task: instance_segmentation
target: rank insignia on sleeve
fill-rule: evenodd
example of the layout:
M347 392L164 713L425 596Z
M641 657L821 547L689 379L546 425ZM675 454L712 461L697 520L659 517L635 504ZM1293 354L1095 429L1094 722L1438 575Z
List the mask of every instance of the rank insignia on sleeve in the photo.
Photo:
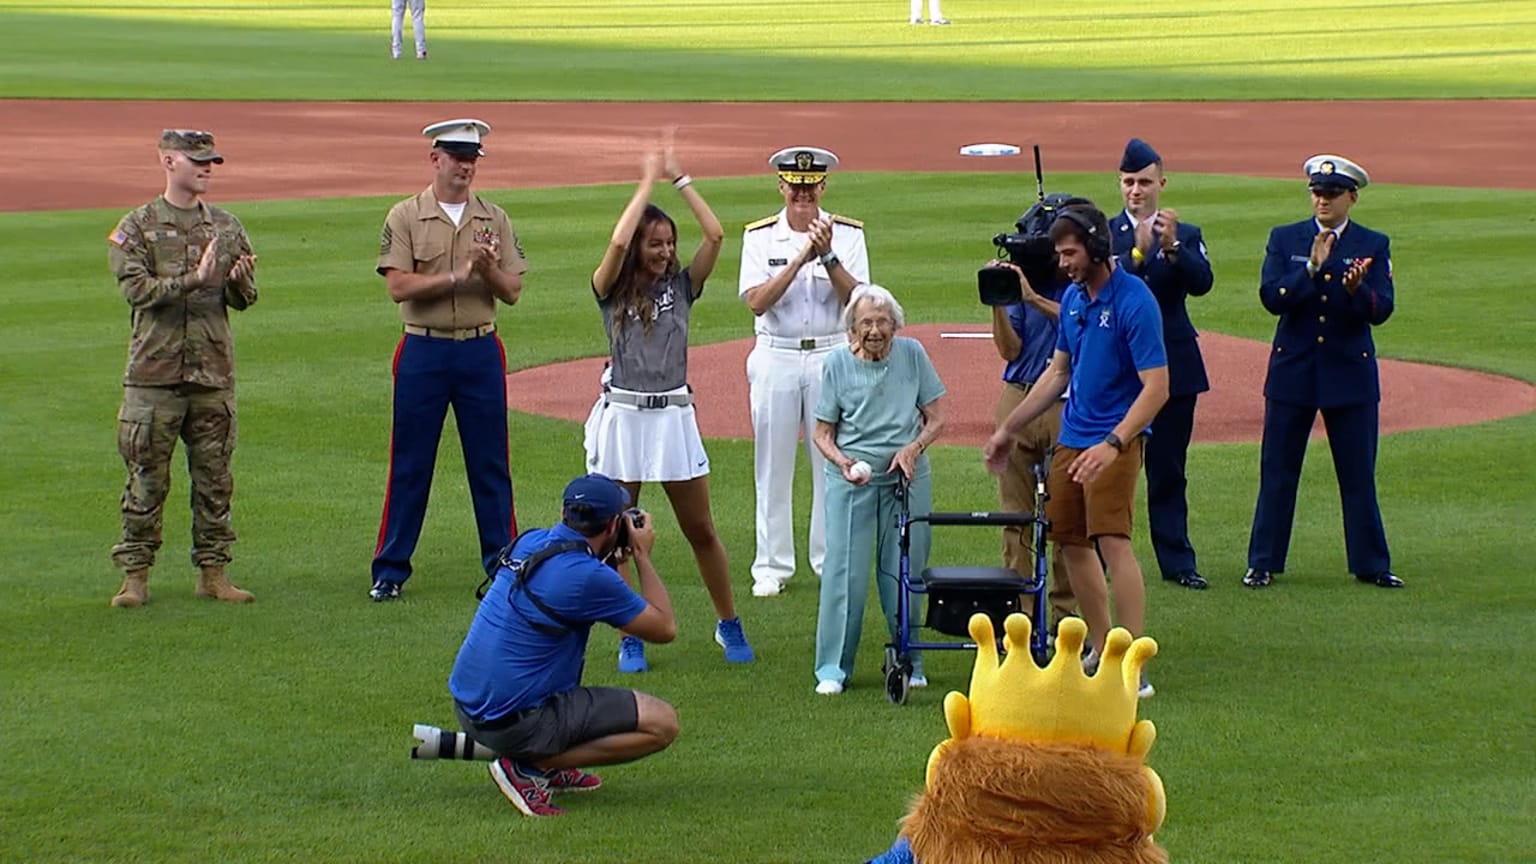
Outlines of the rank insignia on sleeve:
M392 229L387 223L382 230L380 242L380 254L382 255L388 252L392 244Z

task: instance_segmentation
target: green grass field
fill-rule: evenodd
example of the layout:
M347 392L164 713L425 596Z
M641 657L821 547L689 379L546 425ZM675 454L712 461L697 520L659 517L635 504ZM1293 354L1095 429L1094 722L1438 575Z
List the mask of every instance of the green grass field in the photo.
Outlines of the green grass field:
M932 686L902 709L887 705L878 685L879 623L872 601L859 674L838 700L811 694L815 585L803 581L772 602L746 596L752 529L750 442L713 440L715 514L738 576L743 615L762 659L748 668L726 668L710 638L709 606L671 516L660 506L660 565L679 603L681 639L652 653L653 672L637 683L678 706L684 734L664 755L604 772L609 786L545 823L518 817L476 765L409 762L410 723L453 723L443 682L473 609L474 535L455 435L445 432L432 508L405 602L376 606L363 599L386 469L391 356L399 321L370 265L386 198L235 204L262 257L261 302L238 318L241 442L236 461L237 580L260 597L250 608L213 606L191 598L184 469L177 468L152 606L132 613L109 608L121 467L112 442L128 316L106 269L103 239L117 212L0 213L8 277L0 286L0 487L0 653L0 725L9 748L0 786L0 858L7 861L690 862L854 862L885 848L943 728L941 696L967 683L970 656L955 651L930 658ZM1150 669L1160 694L1142 707L1161 732L1150 761L1167 783L1170 817L1159 837L1178 862L1516 862L1535 847L1530 706L1533 536L1533 415L1475 427L1385 437L1379 469L1383 510L1406 592L1359 587L1345 573L1337 500L1325 445L1311 450L1289 572L1277 588L1257 595L1238 588L1257 477L1256 445L1201 446L1191 453L1193 535L1215 589L1201 594L1150 584L1149 623L1163 650ZM1355 215L1393 236L1400 311L1377 335L1383 355L1470 366L1536 380L1523 251L1536 194L1388 187L1368 191ZM875 277L897 291L913 321L984 321L969 273L1027 202L992 175L840 175L828 200L868 221ZM523 303L500 318L513 367L604 352L598 316L583 286L626 187L490 192L515 217L534 268ZM1178 175L1167 199L1204 226L1217 271L1217 290L1191 305L1200 328L1265 339L1274 322L1257 304L1255 282L1267 227L1306 212L1297 183ZM520 517L529 526L553 520L562 483L582 468L578 424L516 414L512 428ZM733 291L739 246L733 239L695 315L694 342L742 338L751 326ZM935 450L937 507L989 507L991 487L973 447ZM755 179L700 182L725 223L734 227L773 208L772 191ZM952 530L936 538L940 560L983 564L995 555L991 532ZM630 684L613 671L614 635L598 629L587 674L592 684ZM1112 176L1061 175L1052 186L1112 201ZM659 203L682 212L667 189Z
M431 0L426 13L432 60L391 62L388 56L389 3L384 0L260 2L256 0L124 0L120 2L0 0L8 47L0 56L0 97L419 100L1145 100L1529 97L1536 94L1536 2L1529 0L1362 0L1342 6L1325 0L1138 2L1115 0L1077 7L988 0L952 0L944 5L952 27L909 27L900 0L724 3L718 0L538 2Z
M683 737L665 754L603 772L609 785L592 797L566 796L567 817L537 822L517 816L477 765L409 762L411 723L453 724L445 678L474 607L475 539L455 433L445 430L432 506L404 602L377 606L364 599L387 465L391 357L399 319L371 265L386 198L234 204L261 254L261 302L237 318L241 441L236 458L236 579L260 597L243 609L193 599L184 468L176 468L153 604L134 613L108 608L122 471L114 429L129 316L106 268L104 239L120 212L0 213L6 279L0 281L0 679L0 862L856 862L886 848L943 727L942 694L967 684L970 656L957 651L930 656L931 687L900 709L886 704L878 682L881 625L872 601L859 674L838 700L811 694L815 585L803 580L772 602L747 597L752 521L751 442L710 441L716 518L733 563L756 665L726 669L710 637L709 605L671 515L659 509L659 563L679 605L680 641L652 652L653 672L637 683L613 672L614 634L595 633L587 681L640 686L678 705ZM1448 0L1108 2L1082 7L948 0L951 28L909 27L896 0L814 3L430 2L431 61L389 61L387 2L1 2L0 98L930 100L1473 98L1536 96L1536 0ZM1288 574L1268 593L1238 588L1257 482L1257 445L1198 446L1190 454L1192 535L1214 589L1203 594L1149 584L1149 623L1163 650L1150 669L1160 694L1141 709L1160 729L1150 761L1166 781L1170 817L1159 837L1177 863L1528 862L1536 848L1536 726L1529 707L1536 594L1525 568L1536 558L1536 414L1478 426L1390 435L1381 441L1380 495L1403 593L1360 587L1346 576L1338 504L1325 444L1314 444L1306 470ZM1384 186L1369 189L1355 215L1393 237L1399 311L1377 334L1382 355L1471 367L1536 381L1536 326L1526 286L1536 193ZM911 321L985 321L970 275L1033 191L1002 175L853 174L836 177L828 204L867 220L875 276L905 301ZM513 215L534 267L523 303L500 318L512 368L604 353L602 330L585 283L627 187L490 191ZM1199 328L1264 340L1274 322L1257 304L1256 280L1267 228L1306 213L1298 182L1176 175L1166 200L1206 229L1218 287L1191 307ZM739 225L776 207L771 186L757 178L699 182L732 233L716 275L694 314L695 344L746 337L751 317L734 297ZM552 522L563 482L581 470L580 427L568 421L513 415L513 468L524 525ZM973 447L935 449L937 507L990 507L992 486ZM983 564L996 555L991 532L952 530L937 536L938 561ZM1058 175L1051 187L1114 202L1110 175ZM30 122L25 103L3 113L18 128Z

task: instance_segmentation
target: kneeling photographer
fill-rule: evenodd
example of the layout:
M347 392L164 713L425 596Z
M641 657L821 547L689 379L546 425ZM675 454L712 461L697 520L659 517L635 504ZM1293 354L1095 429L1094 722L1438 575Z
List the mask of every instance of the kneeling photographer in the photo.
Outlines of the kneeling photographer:
M982 302L991 307L993 343L1004 363L1001 393L994 413L997 426L1020 404L1051 361L1057 340L1060 299L1071 280L1061 268L1048 231L1060 208L1086 200L1067 195L1042 196L1017 222L1018 233L996 235L994 243L1007 259L989 261L977 274ZM1031 512L1034 500L1033 465L1047 466L1061 424L1060 400L1021 430L1008 454L1007 467L998 477L1000 510L1012 512ZM1049 594L1051 634L1060 620L1076 613L1076 600L1067 577L1060 546L1053 546ZM1027 526L1010 526L1003 530L1003 565L1026 576L1033 570L1031 533Z
M590 474L571 481L564 490L562 523L522 534L506 552L480 604L448 680L458 720L469 737L499 755L488 768L499 789L520 812L532 816L552 816L564 812L550 803L551 792L595 790L602 781L582 768L631 761L663 750L677 737L678 723L673 706L651 695L628 689L580 686L590 626L600 621L648 642L667 643L676 637L676 622L669 596L650 559L655 537L648 513L629 508L629 495L606 475ZM631 559L638 575L639 593L630 588L608 561Z

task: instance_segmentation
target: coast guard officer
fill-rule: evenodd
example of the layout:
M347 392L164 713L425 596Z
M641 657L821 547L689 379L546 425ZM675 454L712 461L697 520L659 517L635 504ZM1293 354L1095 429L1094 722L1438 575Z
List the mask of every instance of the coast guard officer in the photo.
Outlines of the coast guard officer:
M1127 143L1119 168L1124 211L1110 221L1112 248L1121 266L1147 283L1158 303L1161 312L1169 378L1169 398L1153 422L1145 446L1148 518L1152 543L1163 579L1189 588L1206 589L1209 583L1197 572L1195 551L1189 539L1186 464L1198 394L1210 389L1196 331L1186 310L1186 296L1203 296L1212 289L1213 275L1199 227L1179 220L1176 210L1160 208L1160 194L1166 184L1162 158L1150 145L1136 137Z
M1361 166L1338 155L1310 157L1303 165L1309 182L1314 218L1272 229L1262 270L1260 300L1266 309L1279 317L1268 370L1259 493L1251 534L1245 586L1262 589L1285 569L1300 474L1311 427L1318 412L1322 412L1341 496L1348 567L1359 581L1387 588L1404 586L1393 572L1375 489L1380 389L1372 327L1386 322L1395 307L1389 238L1349 219L1349 213L1370 178Z
M382 232L377 267L401 313L404 333L395 353L390 469L378 541L372 565L371 599L384 602L399 597L423 523L443 423L450 404L458 427L480 542L480 559L488 574L494 570L498 553L517 534L510 476L504 348L495 330L496 304L514 305L520 297L526 264L506 212L471 192L483 137L491 132L488 124L473 118L431 124L422 131L433 142L429 157L434 173L432 185L391 208Z
M847 345L847 336L838 320L856 285L871 281L862 222L820 209L827 173L839 163L836 155L820 147L798 146L777 151L769 160L777 173L784 206L777 214L751 223L745 227L738 293L755 315L756 344L747 361L755 457L756 518L756 554L752 567L754 597L776 596L795 571L792 495L797 446L802 438L810 462L813 491L808 550L812 571L821 575L825 552L825 460L813 444L823 360L832 350Z

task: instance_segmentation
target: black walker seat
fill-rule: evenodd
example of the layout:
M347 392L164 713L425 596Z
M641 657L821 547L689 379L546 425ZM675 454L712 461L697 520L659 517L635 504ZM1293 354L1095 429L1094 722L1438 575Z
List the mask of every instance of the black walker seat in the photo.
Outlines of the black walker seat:
M1008 615L1018 612L1028 613L1019 598L1034 591L1034 583L1005 567L947 566L924 569L920 578L929 600L924 626L947 635L967 638L970 618L979 611L991 617L995 633L1004 633L1004 621Z

